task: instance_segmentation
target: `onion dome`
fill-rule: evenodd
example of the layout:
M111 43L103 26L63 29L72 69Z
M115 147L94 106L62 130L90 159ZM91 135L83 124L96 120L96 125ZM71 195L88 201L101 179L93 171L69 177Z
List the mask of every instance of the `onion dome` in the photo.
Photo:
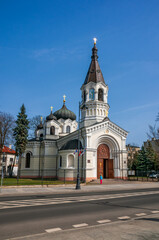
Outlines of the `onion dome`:
M51 111L50 116L49 114L46 118L46 121L57 120L56 116L53 115L52 111L53 107L51 107Z
M62 108L55 112L54 111L54 115L57 119L57 120L61 118L63 119L67 119L76 120L76 116L73 112L68 109L67 108L65 104L65 97L66 97L64 94L63 98L64 96L63 104Z
M42 116L41 119L40 123L37 127L37 130L43 129L42 118L43 120Z

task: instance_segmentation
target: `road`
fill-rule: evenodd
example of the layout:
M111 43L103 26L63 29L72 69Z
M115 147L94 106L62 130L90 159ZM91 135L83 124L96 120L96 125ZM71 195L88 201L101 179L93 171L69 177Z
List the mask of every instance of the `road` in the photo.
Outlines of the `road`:
M4 196L0 198L0 240L15 238L30 235L29 239L32 239L32 236L36 234L41 234L53 232L58 230L59 231L82 228L93 226L95 227L102 224L112 223L118 221L127 221L159 213L159 188L153 189L124 190L118 191L84 192L83 193L79 192L75 194L72 193L39 195L35 194L24 196Z

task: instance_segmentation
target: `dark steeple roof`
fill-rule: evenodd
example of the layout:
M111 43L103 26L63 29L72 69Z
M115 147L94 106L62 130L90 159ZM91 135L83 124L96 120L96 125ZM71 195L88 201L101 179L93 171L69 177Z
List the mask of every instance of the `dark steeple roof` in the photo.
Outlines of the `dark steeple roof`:
M49 114L46 118L46 121L55 120L57 120L56 116L53 115L52 110L51 111L50 116Z
M99 82L103 82L105 85L105 83L100 67L98 61L98 57L97 53L98 49L96 47L96 43L94 43L94 47L92 49L92 57L91 55L92 60L87 74L86 78L84 82L84 84L88 84L90 82L98 83Z

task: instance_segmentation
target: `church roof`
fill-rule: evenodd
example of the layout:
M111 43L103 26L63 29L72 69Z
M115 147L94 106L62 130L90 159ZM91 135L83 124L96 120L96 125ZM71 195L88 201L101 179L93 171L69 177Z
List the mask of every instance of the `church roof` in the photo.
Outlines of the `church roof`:
M56 116L53 115L52 110L51 111L50 116L49 114L46 118L46 121L55 120L57 120Z
M68 109L67 108L65 104L65 102L64 100L62 108L58 110L55 112L54 111L54 115L57 119L57 120L61 118L63 119L67 119L76 120L76 116L73 112Z
M98 62L98 57L97 52L98 50L96 46L96 43L94 43L94 47L92 49L92 54L91 58L92 58L87 74L84 82L84 85L89 84L87 83L92 82L96 83L101 82L105 84L105 82Z
M62 146L60 150L73 150L78 149L78 139L73 139L75 140L71 140L67 142ZM83 149L81 141L80 142L80 149Z

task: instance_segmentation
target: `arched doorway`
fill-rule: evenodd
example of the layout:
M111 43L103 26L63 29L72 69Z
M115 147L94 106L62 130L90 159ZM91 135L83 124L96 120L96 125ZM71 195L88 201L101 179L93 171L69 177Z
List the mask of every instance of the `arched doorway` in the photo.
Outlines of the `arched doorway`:
M113 160L114 159L110 159L110 152L109 147L105 144L101 144L98 146L97 153L97 178L100 178L100 175L104 176L102 177L105 178L114 178Z

